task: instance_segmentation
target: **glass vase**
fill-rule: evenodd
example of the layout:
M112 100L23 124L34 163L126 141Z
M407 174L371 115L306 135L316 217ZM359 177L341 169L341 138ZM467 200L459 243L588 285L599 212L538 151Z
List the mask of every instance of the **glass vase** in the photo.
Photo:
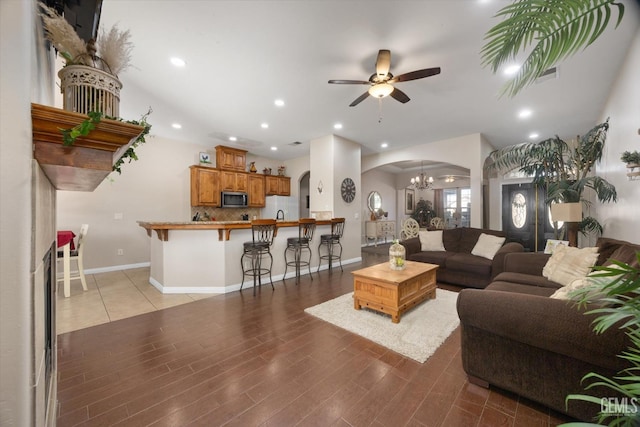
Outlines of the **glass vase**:
M406 251L404 246L399 243L398 240L394 240L392 245L389 248L389 262L391 270L404 270L406 266L405 259L406 255Z

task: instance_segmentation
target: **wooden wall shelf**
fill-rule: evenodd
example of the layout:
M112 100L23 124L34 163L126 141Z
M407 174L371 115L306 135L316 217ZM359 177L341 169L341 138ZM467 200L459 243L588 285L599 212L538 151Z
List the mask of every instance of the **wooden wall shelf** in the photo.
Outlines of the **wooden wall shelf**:
M79 137L72 146L63 146L63 141L60 129L69 129L79 124L86 119L86 115L76 113L38 104L32 104L32 125L34 157L56 189L60 190L83 191L93 191L110 174L115 163L143 131L145 127L103 118L87 137Z

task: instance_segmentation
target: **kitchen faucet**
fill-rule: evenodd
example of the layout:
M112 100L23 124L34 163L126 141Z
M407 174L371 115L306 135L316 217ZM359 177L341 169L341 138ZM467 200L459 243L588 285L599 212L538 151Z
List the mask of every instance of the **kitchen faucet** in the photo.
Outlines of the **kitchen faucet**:
M283 210L279 210L277 211L276 220L284 220L284 212Z

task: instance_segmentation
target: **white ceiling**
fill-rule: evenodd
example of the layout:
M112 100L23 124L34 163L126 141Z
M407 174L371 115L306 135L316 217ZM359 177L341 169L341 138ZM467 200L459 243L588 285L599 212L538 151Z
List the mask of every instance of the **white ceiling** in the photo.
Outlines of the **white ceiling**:
M122 30L129 29L134 46L133 67L122 73L121 117L136 120L151 106L152 135L213 146L221 144L242 147L257 155L280 160L308 155L309 141L333 133L362 144L364 155L481 132L497 148L525 141L531 132L539 133L538 141L557 134L566 139L587 131L603 116L606 99L640 21L637 2L625 0L626 14L618 30L611 27L590 47L558 65L558 77L531 86L512 99L497 96L506 78L481 67L480 51L486 31L499 21L492 16L508 2L495 0L395 1L306 1L104 0L100 25L103 30L115 24ZM440 75L396 85L412 99L404 105L389 97L379 101L370 97L354 108L347 106L368 88L362 85L329 85L328 79L366 80L373 72L378 49L391 49L391 72L395 75L423 68L442 67ZM521 108L530 108L534 114L526 121L516 118ZM185 68L175 68L169 61L174 55L187 61ZM284 108L273 105L276 98L285 100ZM179 131L170 127L175 121L183 126ZM334 123L343 123L343 129L333 130ZM228 136L238 136L238 143L229 142ZM261 129L261 122L269 123L269 129ZM390 145L385 149L379 147L384 141ZM296 140L303 144L290 146Z

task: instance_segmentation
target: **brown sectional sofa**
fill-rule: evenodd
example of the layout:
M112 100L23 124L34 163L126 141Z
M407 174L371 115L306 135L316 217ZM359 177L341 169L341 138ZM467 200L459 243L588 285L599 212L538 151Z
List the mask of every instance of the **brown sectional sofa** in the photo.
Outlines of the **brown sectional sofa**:
M542 253L513 253L505 256L504 272L495 277L491 284L484 290L466 289L459 293L457 306L461 324L461 345L463 366L471 381L485 386L490 384L510 391L581 420L592 420L600 408L596 405L574 400L565 405L565 399L568 394L586 394L580 379L589 372L597 372L609 378L627 366L625 361L618 357L630 343L622 330L613 328L600 335L594 334L592 322L595 316L583 314L592 307L580 309L573 302L548 298L561 286L542 277L542 269L550 256ZM634 251L640 251L640 245L601 237L597 244L599 251L598 265L605 264L610 257L633 265L637 263ZM617 396L610 389L595 388L588 392L595 396Z
M443 243L446 251L422 251L420 241L418 237L413 238L400 242L406 248L406 259L440 265L437 274L437 281L446 283L469 287L482 288L487 286L495 276L503 271L504 257L508 253L524 251L522 244L512 242L505 243L492 260L470 254L482 233L504 237L504 232L467 227L443 230Z

